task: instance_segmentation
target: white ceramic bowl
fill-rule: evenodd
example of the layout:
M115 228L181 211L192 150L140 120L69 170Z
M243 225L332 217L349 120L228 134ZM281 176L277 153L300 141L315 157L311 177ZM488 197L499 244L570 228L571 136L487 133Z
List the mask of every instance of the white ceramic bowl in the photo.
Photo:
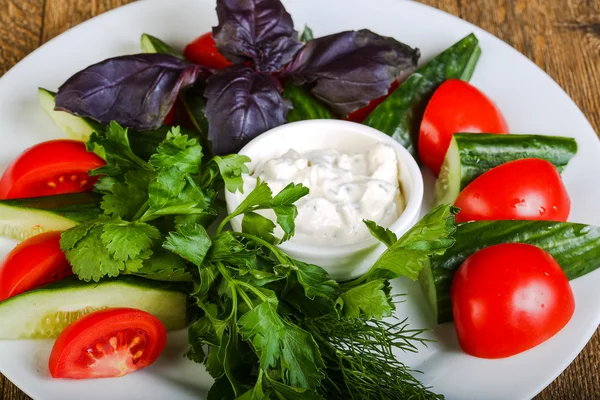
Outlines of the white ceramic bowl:
M388 228L398 235L405 233L416 221L419 215L423 196L423 179L419 167L408 151L397 142L384 133L361 124L339 120L308 120L288 124L275 128L259 136L247 144L239 153L250 157L249 169L252 174L257 162L279 157L292 148L300 153L314 150L332 148L342 153L352 153L365 152L379 143L387 144L395 150L399 161L400 181L401 190L407 206L401 216ZM305 262L318 265L326 269L334 279L341 281L355 278L365 273L386 248L372 236L359 242L338 246L320 246L286 242L278 246L291 257ZM231 213L240 202L240 196L226 191L227 212ZM241 217L232 219L232 228L237 231L241 231Z

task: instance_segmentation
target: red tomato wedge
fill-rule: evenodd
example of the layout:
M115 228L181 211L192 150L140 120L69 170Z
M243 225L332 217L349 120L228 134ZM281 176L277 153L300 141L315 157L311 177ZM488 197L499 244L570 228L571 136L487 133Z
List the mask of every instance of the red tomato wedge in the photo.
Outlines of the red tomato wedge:
M509 243L492 246L479 251L468 258L457 271L451 286L451 295L453 315L460 345L465 352L477 357L488 358L502 358L514 355L539 345L559 332L571 320L575 307L574 297L566 275L552 256L540 248L526 244Z
M105 161L91 152L87 152L85 143L73 140L53 140L38 144L24 151L6 170L0 180L0 199L22 198L91 191L98 178L89 176L87 172L105 165Z
M558 171L550 162L540 159L522 159L503 164L488 171L477 178L463 189L453 205L461 209L455 218L457 222L477 220L539 220L566 221L570 212L570 199Z
M5 258L0 267L0 301L27 291L61 279L72 274L72 269L60 247L60 232L47 232L32 237L17 245Z
M426 108L420 127L418 146L420 160L433 171L436 176L438 175L453 134L462 132L467 133L508 133L508 127L503 116L495 104L476 88L468 83L460 80L452 79L443 83L434 93Z
M368 105L353 112L349 114L346 118L346 120L359 123L362 123L372 111L386 99L391 93L397 89L399 85L399 81L394 81L391 85L389 89L387 94L378 98L372 100Z
M53 378L83 379L96 378L119 377L151 365L158 357L164 349L166 342L166 330L162 323L154 316L143 311L129 308L115 308L93 312L78 319L66 328L58 337L53 347L49 361L49 369Z
M212 35L212 33L208 32L197 38L186 46L184 50L184 56L189 60L195 63L214 69L222 69L232 65L218 50Z

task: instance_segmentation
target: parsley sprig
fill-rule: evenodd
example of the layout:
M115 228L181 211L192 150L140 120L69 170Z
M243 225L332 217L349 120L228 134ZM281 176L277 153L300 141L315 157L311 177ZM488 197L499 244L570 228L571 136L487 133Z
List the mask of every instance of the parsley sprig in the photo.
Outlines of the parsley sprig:
M145 157L131 144L128 131L112 122L103 135L93 133L87 147L105 159L108 164L92 173L102 176L95 187L102 195L103 216L63 232L61 246L79 279L94 281L123 274L134 274L158 280L187 282L190 300L189 359L204 364L215 380L207 399L418 399L439 398L414 378L409 368L396 359L393 351L416 351L418 345L426 342L419 336L422 331L409 329L405 321L395 321L391 318L397 299L391 293L390 280L402 276L415 280L429 256L442 253L453 244L453 209L447 205L435 208L401 238L369 221L365 221L372 234L388 247L367 274L348 282L336 283L322 267L295 260L278 248L277 244L293 236L297 211L294 203L309 192L303 185L291 184L274 195L265 182L258 182L255 188L237 208L218 225L214 234L209 234L209 227L218 217L217 194L224 188L231 191L242 190L247 157L236 155L203 159L202 149L197 140L173 127L152 149ZM235 232L224 229L232 218L242 218L242 232ZM279 239L274 231L278 225L283 233ZM274 214L275 223L264 214Z

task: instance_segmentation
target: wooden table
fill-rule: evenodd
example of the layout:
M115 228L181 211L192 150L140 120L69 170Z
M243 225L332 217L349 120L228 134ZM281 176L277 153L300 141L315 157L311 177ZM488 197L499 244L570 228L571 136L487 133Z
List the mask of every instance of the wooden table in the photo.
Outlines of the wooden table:
M596 132L600 132L600 1L596 0L419 0L425 3L460 17L488 31L510 44L536 63L564 88L591 122ZM132 0L0 0L0 76L20 60L41 45L67 29L108 10L130 2ZM535 399L600 399L600 329L569 368ZM21 400L29 398L4 377L0 375L0 400Z

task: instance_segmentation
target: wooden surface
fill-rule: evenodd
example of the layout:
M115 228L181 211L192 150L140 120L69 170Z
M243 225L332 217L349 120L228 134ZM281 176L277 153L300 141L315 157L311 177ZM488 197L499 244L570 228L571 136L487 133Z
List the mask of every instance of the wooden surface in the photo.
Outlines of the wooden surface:
M600 132L600 0L420 0L425 3L460 17L490 32L508 43L527 56L543 69L567 91L591 122L596 132ZM130 2L129 0L0 0L0 76L25 56L45 42L69 28L105 11ZM600 329L569 368L536 398L540 400L571 399L600 399ZM0 375L0 400L21 400L29 398L6 379Z

